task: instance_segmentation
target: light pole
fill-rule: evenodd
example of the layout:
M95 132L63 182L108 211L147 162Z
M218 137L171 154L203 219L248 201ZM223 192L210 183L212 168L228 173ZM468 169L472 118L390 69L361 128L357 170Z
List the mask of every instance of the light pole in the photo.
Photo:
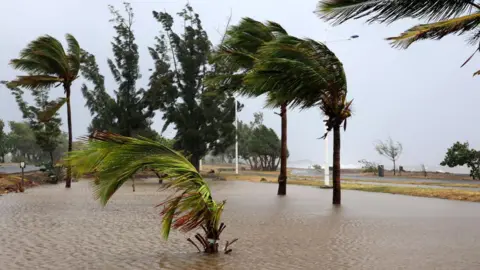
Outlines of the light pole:
M326 123L328 119L328 117L326 116L324 117L325 121L324 130L325 134L324 143L325 154L324 159L325 157L324 170L324 185L326 186L330 186L329 175L329 165L328 146L328 140L327 127Z
M325 134L324 141L325 156L324 157L325 161L324 166L324 185L326 186L330 186L329 165L328 143L328 136L326 123L327 123L328 118L326 115L324 118L325 122L324 129ZM359 38L359 35L353 35L346 39L345 39L326 41L324 41L325 44L330 43L345 41L348 41Z
M237 104L237 100L235 97L235 174L237 174L239 173L238 168L238 121L237 110L238 112Z
M24 192L25 188L24 179L24 169L26 166L26 164L23 160L21 163L20 161L20 166L22 174L21 181L21 183L20 192Z

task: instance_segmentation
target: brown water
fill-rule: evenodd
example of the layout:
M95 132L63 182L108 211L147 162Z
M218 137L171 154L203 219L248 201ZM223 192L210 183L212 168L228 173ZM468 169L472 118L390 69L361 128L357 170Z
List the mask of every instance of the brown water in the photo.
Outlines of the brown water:
M72 190L67 190L60 186L44 186L28 190L26 194L12 194L0 197L0 269L227 269L464 269L480 269L480 204L353 191L343 191L343 206L338 208L330 205L331 191L299 186L288 186L288 197L276 197L276 185L270 184L239 182L215 182L212 187L216 200L227 199L227 207L223 218L227 225L221 242L237 237L241 239L233 246L233 254L204 255L198 253L185 239L185 235L174 232L167 243L160 238L160 219L154 205L162 200L166 194L157 191L159 185L152 183L138 184L135 194L128 185L121 189L105 209L92 199L90 188L86 182L74 183Z

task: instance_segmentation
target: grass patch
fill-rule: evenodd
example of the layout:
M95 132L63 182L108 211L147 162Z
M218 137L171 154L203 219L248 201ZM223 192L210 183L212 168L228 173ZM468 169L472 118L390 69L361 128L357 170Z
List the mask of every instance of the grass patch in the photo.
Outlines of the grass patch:
M355 190L359 191L383 193L404 195L420 197L435 198L454 200L476 202L480 202L480 192L476 191L461 190L455 189L441 189L418 187L408 187L392 186L368 184L348 183L342 183L342 190ZM262 177L257 177L249 175L225 175L221 175L227 180L234 180L256 182L277 183L277 177L263 177L267 181L261 181ZM287 184L294 185L300 185L318 187L323 187L324 185L323 181L301 180L287 180ZM439 184L443 184L442 186L454 185L460 187L474 187L479 184L454 184L434 183L426 182L430 185L434 185L439 186ZM359 180L355 181L347 180L353 182L372 182L370 181L363 181ZM384 181L376 180L377 182L384 183L390 183ZM402 182L392 182L396 184L406 184ZM423 183L415 183L415 185L423 185Z
M480 192L474 191L463 190L447 189L435 189L431 188L409 187L387 186L372 185L352 184L343 184L341 188L348 190L354 190L370 192L374 192L405 195L420 197L436 198L454 200L476 202L480 202Z
M414 181L387 181L374 179L370 179L362 180L345 178L341 181L346 181L354 183L360 183L364 182L377 183L394 184L413 185L435 186L444 187L453 187L472 188L480 188L480 182L479 184L475 184L453 183L436 182Z

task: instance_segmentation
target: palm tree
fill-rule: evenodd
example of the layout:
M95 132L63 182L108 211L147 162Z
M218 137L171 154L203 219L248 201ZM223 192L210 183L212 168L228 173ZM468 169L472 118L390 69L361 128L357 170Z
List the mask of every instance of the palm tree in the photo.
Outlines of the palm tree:
M95 131L90 138L86 138L83 150L71 152L67 160L71 163L74 173L79 176L89 173L94 172L96 178L93 182L95 197L105 206L117 190L137 172L147 167L168 176L165 189L175 190L174 194L157 206L164 208L161 212L162 220L162 233L164 238L168 239L171 229L178 229L183 232L188 232L200 227L204 230L205 236L198 234L195 237L204 248L204 252L217 254L219 237L225 226L220 220L225 205L225 201L219 203L213 200L209 186L196 169L186 158L179 153L151 139L126 137L115 134ZM230 252L228 246L237 240L226 244L226 253ZM198 247L192 240L188 238L189 242Z
M253 67L257 52L265 43L273 40L280 36L287 34L286 30L276 23L272 22L263 23L249 18L243 18L239 24L230 28L227 32L218 51L215 55L213 61L222 65L230 66L229 73L225 75L217 74L214 78L210 78L210 82L235 85L238 93L250 97L264 95L267 92L259 92L254 89L247 87L242 82L245 74ZM280 165L280 173L278 179L279 185L277 195L286 195L287 173L287 158L288 154L287 145L287 111L288 101L285 101L277 104L273 107L280 107L281 125L281 142ZM277 89L272 89L273 93Z
M41 115L42 121L48 121L65 102L67 103L68 135L68 151L72 152L72 125L70 99L72 82L77 79L80 66L81 49L76 39L71 35L67 33L66 37L68 48L66 52L61 43L56 39L48 35L42 36L31 42L20 53L20 58L11 60L10 65L15 69L26 72L28 74L19 76L14 80L9 83L15 87L22 87L33 90L43 90L62 85L64 89L65 97L54 102L50 108ZM67 171L66 188L71 188L71 169L69 165Z
M398 36L389 38L393 46L406 49L413 43L420 40L431 39L438 40L450 34L459 34L457 35L469 34L468 43L472 44L478 44L480 37L480 5L475 0L469 1L447 0L442 1L432 0L324 0L319 2L316 12L324 20L333 22L335 24L341 24L349 20L367 17L367 22L391 23L395 21L407 18L426 19L429 23L415 26L407 30ZM480 48L478 45L474 52L462 66L466 64ZM480 75L480 70L474 73L474 75Z
M343 65L335 55L323 44L310 39L299 39L291 36L283 35L267 43L259 49L254 65L244 78L244 83L251 89L256 89L259 93L264 92L270 93L267 99L267 104L274 106L279 103L288 102L291 107L297 107L304 109L318 106L327 117L326 123L328 132L332 130L334 135L333 172L333 204L341 204L340 165L340 126L346 127L346 121L351 115L351 101L346 101L347 85Z

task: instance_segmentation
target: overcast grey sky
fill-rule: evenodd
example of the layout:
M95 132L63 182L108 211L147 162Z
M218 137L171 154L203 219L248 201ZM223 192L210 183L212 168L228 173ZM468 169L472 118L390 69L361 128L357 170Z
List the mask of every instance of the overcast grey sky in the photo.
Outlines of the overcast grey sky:
M190 0L191 4L200 15L204 26L214 44L218 43L231 10L233 25L246 16L261 20L273 20L284 26L292 35L311 38L322 41L343 39L355 34L361 37L352 41L327 43L344 64L348 80L349 98L354 98L354 116L349 120L347 131L342 134L342 164L354 164L364 158L389 164L387 160L378 156L374 150L373 144L376 140L390 137L403 143L404 151L399 163L415 167L424 162L431 167L439 164L448 148L456 141L469 141L472 147L480 148L477 105L480 98L480 92L477 86L480 78L472 78L472 73L479 68L477 58L464 68L459 67L474 49L464 43L464 37L449 36L441 41L422 41L407 50L399 50L391 48L385 38L399 33L418 22L412 20L395 23L388 26L375 24L369 26L362 21L354 21L334 28L313 15L317 0L292 1L282 0ZM12 1L3 0L0 5L1 40L0 45L0 80L12 80L16 74L8 65L10 59L18 56L19 51L30 41L40 35L49 34L63 40L64 33L71 33L77 38L83 48L96 55L109 90L113 91L115 86L105 60L112 55L110 43L114 34L107 5L112 3L119 9L123 9L122 0L22 0ZM290 161L308 160L314 163L323 163L323 141L317 140L323 131L321 114L317 108L305 111L291 111L288 116L288 145L290 153ZM141 70L144 75L138 87L146 86L152 62L147 50L161 28L151 15L152 10L175 13L181 10L186 1L131 0L136 15L135 32L140 51ZM73 127L74 137L84 135L91 118L80 91L81 82L77 81L73 87ZM263 111L265 124L280 133L280 119L270 110L263 110L263 98L244 100L245 108L239 115L240 120L251 121L254 112ZM21 114L12 95L4 88L0 86L0 119L6 121L21 121ZM163 123L158 113L152 126L160 132ZM52 90L59 96L63 91L59 88ZM61 115L66 120L65 109Z

